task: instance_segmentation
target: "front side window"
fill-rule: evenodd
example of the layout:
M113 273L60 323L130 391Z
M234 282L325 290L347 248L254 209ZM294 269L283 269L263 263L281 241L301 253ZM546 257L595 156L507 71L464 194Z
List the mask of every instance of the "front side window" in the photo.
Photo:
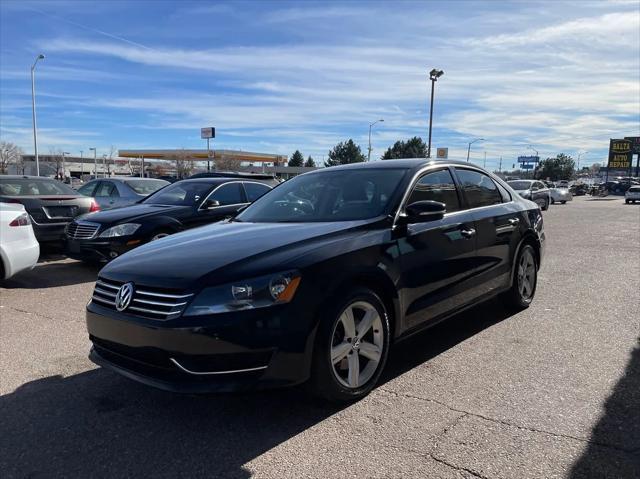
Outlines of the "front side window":
M142 203L146 204L165 205L188 206L194 206L206 197L206 196L213 187L212 183L192 181L188 180L174 183L160 190L146 198Z
M220 206L240 204L244 202L240 183L229 183L221 186L210 196L210 200L218 201Z
M470 208L474 208L492 205L502 203L502 197L494 181L486 174L473 170L462 169L456 168L456 173Z
M357 168L320 171L295 177L274 189L259 199L239 215L236 219L240 221L253 222L319 222L352 221L373 218L389 212L392 198L407 173L407 169L397 168Z
M409 204L419 201L424 201L428 200L440 202L446 204L446 212L452 212L460 210L460 205L456 188L453 179L449 170L441 170L426 174L418 181L411 193L407 202Z
M163 180L145 179L143 180L126 180L125 184L131 188L136 194L143 195L148 195L160 189L169 184L169 182Z

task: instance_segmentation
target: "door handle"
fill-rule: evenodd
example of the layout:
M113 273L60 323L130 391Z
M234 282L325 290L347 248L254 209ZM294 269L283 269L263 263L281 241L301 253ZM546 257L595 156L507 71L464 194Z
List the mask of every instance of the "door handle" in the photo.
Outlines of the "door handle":
M460 230L460 234L464 237L467 238L471 238L476 235L476 230L473 228L467 228L469 229L464 229Z
M513 226L515 226L519 224L520 222L521 221L517 218L512 218L508 220L508 223Z

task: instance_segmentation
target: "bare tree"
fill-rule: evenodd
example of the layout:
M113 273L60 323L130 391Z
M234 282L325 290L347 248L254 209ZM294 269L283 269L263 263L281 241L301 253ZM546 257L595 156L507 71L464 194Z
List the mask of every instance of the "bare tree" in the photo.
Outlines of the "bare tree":
M62 150L56 150L52 148L49 151L50 161L55 168L55 172L56 178L62 173L63 161L63 155Z
M216 169L226 171L237 171L241 165L240 161L232 157L220 154L219 156L217 153L215 160L215 165Z
M173 158L168 158L175 161L176 165L176 172L178 178L185 178L191 175L194 168L194 159L190 156L184 148L179 150L174 153Z
M0 174L6 174L10 164L15 164L18 170L22 169L24 175L24 165L22 157L23 152L18 146L13 143L1 141L0 144Z
M118 151L114 145L111 145L107 161L107 173L109 177L111 176L110 167L111 164L113 164L113 158L114 154Z

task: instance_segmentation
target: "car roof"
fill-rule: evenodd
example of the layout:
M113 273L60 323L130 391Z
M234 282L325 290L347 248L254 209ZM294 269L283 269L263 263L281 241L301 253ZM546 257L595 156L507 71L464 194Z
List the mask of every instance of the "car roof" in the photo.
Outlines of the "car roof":
M201 178L190 178L176 181L174 184L187 182L190 183L201 183L220 184L230 182L255 182L265 184L266 179L258 178L248 178L244 177L240 178L232 177L203 177Z
M132 176L130 177L117 177L99 178L95 178L89 181L92 181L90 182L97 181L117 181L124 182L133 180L140 181L167 181L160 178L144 178Z
M402 168L407 169L418 169L426 166L437 165L450 165L467 166L482 169L476 165L461 161L455 160L416 158L411 158L409 159L402 159L380 160L365 162L354 163L343 165L339 165L331 168L357 169L361 168L384 169ZM316 171L320 171L323 169L315 170Z
M40 176L30 175L0 175L0 179L37 179L41 180L58 181L53 178Z

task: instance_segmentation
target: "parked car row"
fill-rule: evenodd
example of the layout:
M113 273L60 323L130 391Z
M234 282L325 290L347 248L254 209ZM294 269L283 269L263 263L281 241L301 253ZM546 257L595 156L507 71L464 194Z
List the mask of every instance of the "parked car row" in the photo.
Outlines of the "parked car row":
M91 238L115 238L126 231L134 239L145 223L188 228L189 222L212 221L228 214L232 218L149 242L113 259L100 271L87 312L87 327L92 345L90 357L94 362L140 382L170 391L203 392L286 386L307 382L316 393L333 401L351 401L363 397L376 385L384 368L391 344L499 293L507 304L522 309L532 302L546 242L540 208L550 200L527 201L496 176L467 163L413 159L355 164L321 169L294 178L270 190L266 185L241 179L201 178L173 183L134 206L93 214L74 222L77 228L95 228ZM154 230L150 227L140 239L149 239Z

